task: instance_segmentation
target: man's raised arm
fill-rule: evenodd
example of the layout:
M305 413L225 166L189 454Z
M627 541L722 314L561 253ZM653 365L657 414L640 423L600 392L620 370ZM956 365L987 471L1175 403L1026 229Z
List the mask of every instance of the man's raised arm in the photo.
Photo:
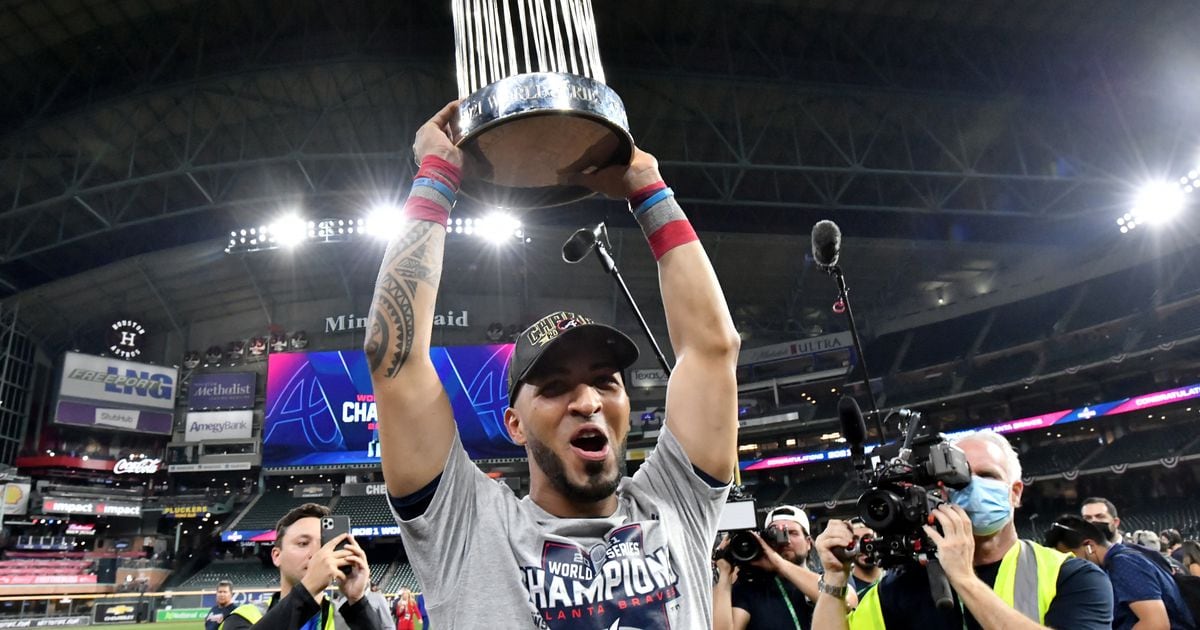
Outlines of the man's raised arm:
M452 409L429 355L436 297L442 271L447 219L459 186L462 156L450 140L459 104L455 101L447 105L418 130L413 150L421 165L404 209L405 224L402 233L390 240L376 283L364 347L371 369L379 422L382 468L390 495L403 498L423 488L441 473L455 434Z
M658 264L660 284L670 339L676 358L666 397L666 417L672 433L680 442L693 465L721 482L731 480L736 463L737 409L736 364L740 340L714 271L690 224L659 175L657 159L636 148L633 159L628 168L611 168L581 179L582 183L611 197L626 197L645 234Z

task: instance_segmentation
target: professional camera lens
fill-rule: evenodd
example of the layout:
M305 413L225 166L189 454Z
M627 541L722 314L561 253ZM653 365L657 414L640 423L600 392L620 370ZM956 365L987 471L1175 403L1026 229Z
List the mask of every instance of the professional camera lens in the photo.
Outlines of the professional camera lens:
M731 535L728 546L726 548L726 553L732 561L742 563L749 563L761 556L762 550L756 538L748 531L738 531Z
M874 489L863 494L858 501L859 512L865 525L879 532L888 531L896 522L902 506L900 497L887 490L879 489Z

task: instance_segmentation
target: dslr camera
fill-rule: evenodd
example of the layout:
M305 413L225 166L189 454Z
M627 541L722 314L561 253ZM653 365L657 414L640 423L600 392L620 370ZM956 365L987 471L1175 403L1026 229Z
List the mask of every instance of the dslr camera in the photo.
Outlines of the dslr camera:
M787 531L776 527L758 528L755 500L736 485L731 491L720 517L718 531L729 536L729 541L725 548L714 551L714 561L723 558L734 564L746 565L751 563L762 555L763 550L753 534L758 533L766 543L776 549L788 543Z
M855 463L860 479L868 488L857 501L857 510L864 524L874 530L878 536L859 541L857 553L865 555L881 567L888 568L915 561L926 564L937 547L924 532L923 526L929 524L932 511L946 502L945 489L962 489L971 482L971 471L963 451L952 444L940 433L913 438L920 425L920 414L907 410L892 413L908 417L909 422L900 442L881 446L872 453L872 467L860 456Z

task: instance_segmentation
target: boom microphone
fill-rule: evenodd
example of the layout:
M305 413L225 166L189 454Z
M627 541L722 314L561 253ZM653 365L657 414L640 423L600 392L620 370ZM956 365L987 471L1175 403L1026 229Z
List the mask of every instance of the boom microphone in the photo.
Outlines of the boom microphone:
M842 236L841 231L837 224L829 220L822 220L815 224L811 234L812 252L816 264L823 269L831 268L837 264L839 256Z
M602 222L591 228L583 228L575 232L564 244L562 250L562 257L565 262L574 264L586 257L597 245L605 228L605 224Z
M842 396L839 401L838 408L838 413L841 424L841 434L851 446L852 451L857 450L861 452L866 439L866 430L864 418L861 409L854 398L847 396Z

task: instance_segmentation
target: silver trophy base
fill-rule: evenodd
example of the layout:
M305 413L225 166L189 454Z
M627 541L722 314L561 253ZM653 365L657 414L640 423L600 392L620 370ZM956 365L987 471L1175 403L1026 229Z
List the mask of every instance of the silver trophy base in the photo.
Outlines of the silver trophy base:
M478 90L460 103L460 139L457 145L464 151L469 177L462 185L462 192L472 198L498 207L520 209L558 206L592 196L592 190L569 184L573 175L618 164L628 164L632 156L633 145L622 100L607 85L582 76L558 73L530 73L508 77Z

